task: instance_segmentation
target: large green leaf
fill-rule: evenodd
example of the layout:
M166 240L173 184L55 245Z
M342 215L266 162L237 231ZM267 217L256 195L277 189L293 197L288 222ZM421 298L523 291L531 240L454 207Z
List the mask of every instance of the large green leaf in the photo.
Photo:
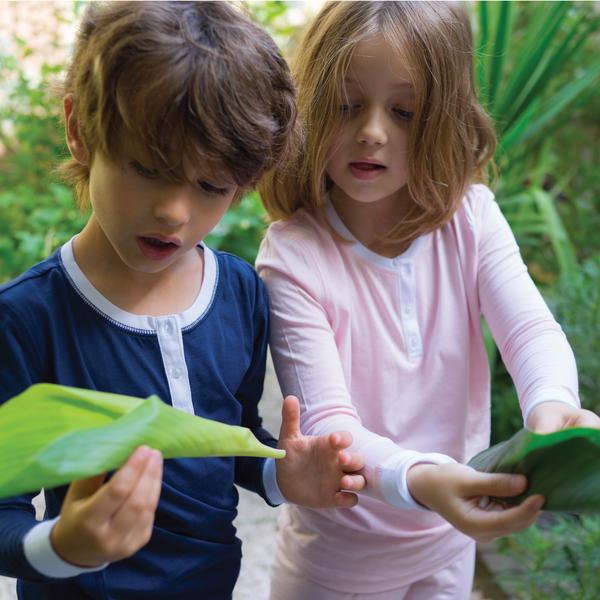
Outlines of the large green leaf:
M537 434L524 429L516 433L513 437L478 454L468 464L480 471L491 473L520 473L527 476L529 484L526 494L509 500L515 503L530 495L541 494L547 499L543 510L577 512L600 511L600 430L585 428L571 428L548 434Z
M0 498L36 491L43 487L54 487L121 467L136 447L145 444L161 451L165 458L221 456L249 456L283 458L285 451L268 447L257 441L250 430L194 416L173 408L154 396L144 399L48 384L37 384L0 406Z

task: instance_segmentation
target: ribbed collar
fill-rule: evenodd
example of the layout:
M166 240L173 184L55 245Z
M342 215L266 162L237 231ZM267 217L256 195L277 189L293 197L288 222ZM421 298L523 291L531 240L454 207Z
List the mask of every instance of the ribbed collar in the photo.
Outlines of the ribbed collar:
M119 308L102 295L91 283L82 271L76 262L73 251L73 237L69 242L65 243L60 250L60 257L63 267L75 289L86 302L108 319L125 328L147 333L155 333L159 326L160 321L168 317L174 317L182 329L191 325L200 319L210 306L215 293L218 280L218 264L215 255L212 250L203 244L197 246L203 251L204 261L204 268L203 279L199 293L190 307L182 312L172 315L164 315L159 317L133 314Z

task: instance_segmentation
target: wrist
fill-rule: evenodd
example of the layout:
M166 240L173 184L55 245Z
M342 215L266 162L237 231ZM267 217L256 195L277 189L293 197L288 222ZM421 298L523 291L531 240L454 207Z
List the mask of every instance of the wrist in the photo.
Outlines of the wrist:
M433 509L430 502L430 490L434 489L435 483L435 475L440 465L428 463L418 463L410 467L407 473L407 483L409 491L414 500L426 508Z
M80 562L80 560L74 560L69 556L79 554L75 552L69 552L69 544L64 544L64 533L63 535L61 520L59 519L55 524L50 532L49 540L52 549L60 559L71 566L83 569L95 569L106 564L105 561L100 561L90 565L93 561L87 562L89 561Z

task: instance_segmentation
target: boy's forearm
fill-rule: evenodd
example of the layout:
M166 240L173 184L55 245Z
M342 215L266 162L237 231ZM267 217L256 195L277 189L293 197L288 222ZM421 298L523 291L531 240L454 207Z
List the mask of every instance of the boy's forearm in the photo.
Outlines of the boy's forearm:
M27 504L18 499L0 500L0 575L9 577L40 581L44 581L48 579L36 570L27 559L24 548L24 537L37 524L31 504L27 509Z

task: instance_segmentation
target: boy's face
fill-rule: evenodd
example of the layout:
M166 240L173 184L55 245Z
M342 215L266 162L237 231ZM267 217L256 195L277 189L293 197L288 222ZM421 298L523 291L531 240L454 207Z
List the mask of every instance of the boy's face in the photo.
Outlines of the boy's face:
M233 183L217 180L210 175L191 168L187 172L192 183L171 183L163 180L134 160L123 159L117 163L97 153L94 157L90 170L90 198L93 209L93 219L123 263L134 271L149 273L160 272L184 258L217 224L229 207L237 189Z

